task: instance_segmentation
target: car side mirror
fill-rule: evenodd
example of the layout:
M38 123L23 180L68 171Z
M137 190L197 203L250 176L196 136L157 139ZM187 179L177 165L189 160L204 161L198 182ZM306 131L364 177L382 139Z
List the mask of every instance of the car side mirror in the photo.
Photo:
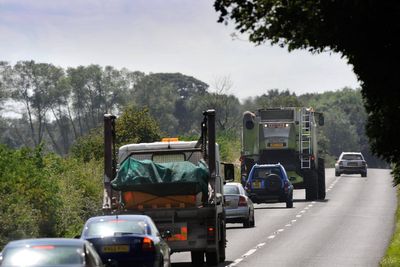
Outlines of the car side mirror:
M167 239L172 237L172 233L168 230L163 231L161 234L161 236L163 239Z
M234 181L234 165L230 163L222 163L224 166L224 178L226 182L230 182Z

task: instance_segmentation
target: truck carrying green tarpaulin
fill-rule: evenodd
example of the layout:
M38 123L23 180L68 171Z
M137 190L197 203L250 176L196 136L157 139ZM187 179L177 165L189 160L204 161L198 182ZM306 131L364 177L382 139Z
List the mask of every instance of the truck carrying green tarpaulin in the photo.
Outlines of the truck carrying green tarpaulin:
M116 178L111 183L113 189L120 191L139 191L160 196L177 195L193 195L202 192L205 197L208 193L208 182L209 172L206 163L203 161L199 161L198 166L188 161L179 162L161 163L156 163L150 160L139 161L131 157L124 161L121 165Z

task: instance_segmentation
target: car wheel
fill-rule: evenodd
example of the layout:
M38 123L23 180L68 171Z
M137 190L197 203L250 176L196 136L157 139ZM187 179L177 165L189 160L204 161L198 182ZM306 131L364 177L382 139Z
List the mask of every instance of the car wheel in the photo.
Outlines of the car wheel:
M337 171L335 171L335 175L336 177L340 176L340 173Z
M367 172L362 172L361 175L361 177L367 177Z
M293 208L293 199L292 195L288 195L287 197L286 204L286 208Z
M250 213L248 217L249 218L244 219L243 223L243 227L245 228L249 228L251 226L251 222L250 219L251 221L250 215Z
M251 217L250 226L251 227L255 227L255 223L254 210Z

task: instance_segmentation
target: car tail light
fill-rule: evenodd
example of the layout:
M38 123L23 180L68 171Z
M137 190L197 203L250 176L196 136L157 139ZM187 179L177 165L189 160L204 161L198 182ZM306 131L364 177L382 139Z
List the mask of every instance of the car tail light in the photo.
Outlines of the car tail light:
M150 238L144 237L143 239L142 246L142 250L145 251L154 251L155 249L154 243L153 242Z
M287 192L289 187L289 185L288 181L284 181L284 188L285 192Z
M247 202L245 197L241 196L239 196L239 199L238 206L247 206Z

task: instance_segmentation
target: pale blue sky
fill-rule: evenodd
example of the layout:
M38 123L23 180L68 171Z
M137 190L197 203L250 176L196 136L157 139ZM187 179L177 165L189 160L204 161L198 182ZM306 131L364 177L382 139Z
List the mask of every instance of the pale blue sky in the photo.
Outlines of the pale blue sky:
M351 67L339 55L326 53L319 55L312 55L304 50L290 53L285 49L268 45L257 46L241 40L232 40L233 27L217 23L217 14L213 8L213 1L209 0L0 0L0 59L14 63L20 60L34 60L38 62L45 62L64 67L93 64L110 65L119 68L125 67L133 71L156 72L178 72L195 77L209 84L212 90L216 80L222 77L229 77L233 84L230 92L242 99L250 96L259 95L270 89L288 89L297 94L340 89L347 86L354 88L359 86Z

